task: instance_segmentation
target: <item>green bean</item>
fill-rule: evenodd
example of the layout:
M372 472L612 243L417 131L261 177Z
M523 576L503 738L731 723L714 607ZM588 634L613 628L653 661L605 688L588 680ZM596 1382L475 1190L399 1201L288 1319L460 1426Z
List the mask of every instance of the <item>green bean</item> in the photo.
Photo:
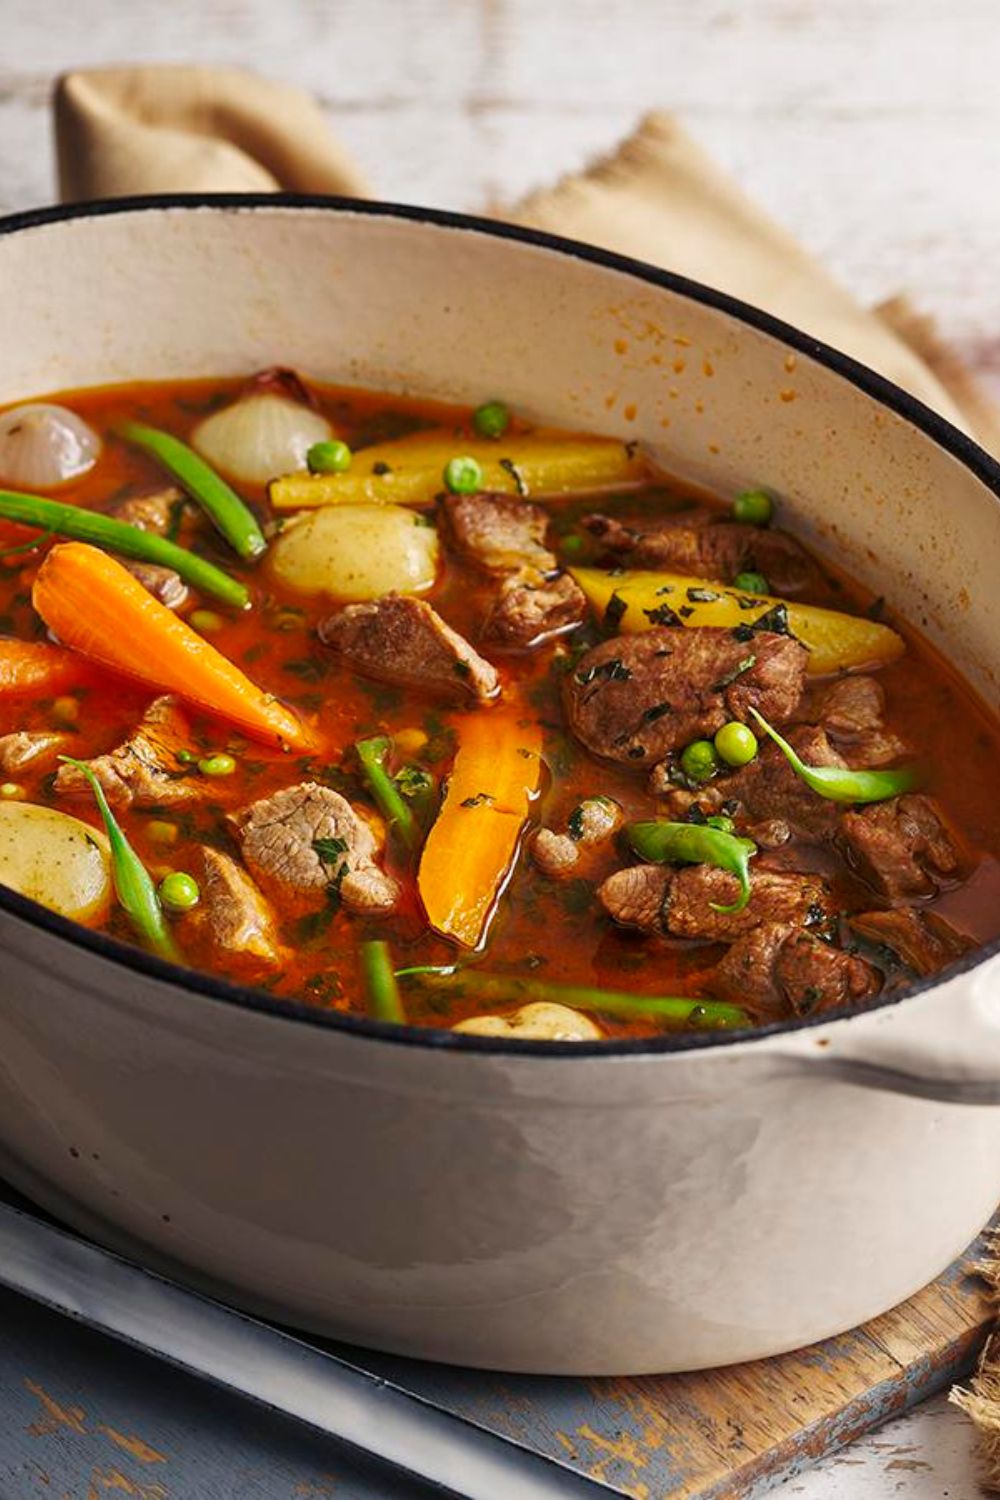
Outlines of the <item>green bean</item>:
M191 586L229 606L242 609L249 604L249 592L243 584L192 552L163 537L95 511L38 496L0 489L0 517L65 537L90 543L127 557L171 568Z
M87 762L60 755L60 760L76 768L90 784L102 818L111 850L112 874L118 900L139 938L159 956L174 962L181 962L181 957L165 920L161 903L154 882L130 844L109 806L102 785Z
M695 997L641 996L625 992L540 979L484 973L471 967L417 966L396 970L396 977L418 976L432 988L458 988L485 1000L558 1003L581 1010L620 1016L627 1019L657 1019L679 1025L689 1025L698 1029L728 1029L751 1025L743 1008L723 1002Z
M630 823L626 830L633 848L644 859L658 863L705 863L737 875L740 885L740 897L731 905L709 904L713 910L723 913L738 912L745 908L750 896L749 859L757 853L754 842L710 825L654 820Z
M171 434L152 427L130 422L119 428L120 436L154 457L202 508L219 531L242 559L254 560L267 549L267 542L252 511L220 475L186 444Z
M439 806L437 779L424 768L409 764L403 766L392 779L401 796L413 811L421 829L426 830L434 820Z
M387 736L376 736L356 742L355 749L369 788L381 812L398 831L408 848L414 849L419 839L419 829L412 809L402 795L384 765L391 748L391 742Z
M853 770L847 767L827 766L809 766L804 764L794 749L763 717L757 710L751 707L750 711L766 734L778 745L794 770L815 793L834 802L851 804L876 802L888 799L913 789L921 780L918 766L911 765L885 770Z
M368 940L360 944L360 956L363 987L369 1013L373 1018L405 1025L406 1017L401 1000L388 944L381 940Z

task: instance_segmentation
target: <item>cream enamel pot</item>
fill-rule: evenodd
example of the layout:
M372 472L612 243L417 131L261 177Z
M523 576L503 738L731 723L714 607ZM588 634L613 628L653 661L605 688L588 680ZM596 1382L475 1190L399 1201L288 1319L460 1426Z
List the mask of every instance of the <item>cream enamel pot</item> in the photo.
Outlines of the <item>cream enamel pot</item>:
M322 1333L425 1358L527 1372L628 1373L690 1369L769 1355L832 1334L888 1309L939 1273L987 1220L1000 1194L1000 965L995 946L900 1002L751 1035L550 1046L400 1029L297 1007L166 965L0 890L0 1172L54 1213L102 1241L248 1307ZM873 374L764 315L696 285L583 247L463 218L377 205L269 198L128 201L20 216L0 224L0 278L6 294L0 401L121 380L237 373L281 361L320 378L467 401L500 392L519 409L565 426L627 434L652 447L666 467L729 492L750 482L775 489L791 522L921 626L995 706L1000 660L1000 469L966 437Z

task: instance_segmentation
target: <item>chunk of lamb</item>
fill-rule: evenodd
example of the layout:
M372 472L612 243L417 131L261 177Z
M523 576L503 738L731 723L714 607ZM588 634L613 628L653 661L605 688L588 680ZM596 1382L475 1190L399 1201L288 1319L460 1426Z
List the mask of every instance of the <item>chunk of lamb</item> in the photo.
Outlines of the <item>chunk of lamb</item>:
M735 940L713 972L708 983L714 997L743 1006L759 1019L772 1020L787 1016L804 1016L818 1010L860 1003L878 994L882 980L877 970L863 959L846 952L798 926L779 921L763 923Z
M187 716L174 698L165 695L154 700L135 729L123 743L110 752L90 760L88 764L102 785L110 803L120 806L176 806L205 797L205 782L189 774L189 767L178 758L178 752L189 750L192 734ZM58 793L84 793L88 791L86 779L76 767L63 765L56 776L55 788Z
M62 733L39 731L16 731L0 737L0 771L8 775L16 775L22 772L39 769L55 760L58 755L72 745L72 735Z
M712 784L712 791L720 801L739 803L744 819L749 823L748 834L756 839L758 830L764 833L763 842L773 844L776 826L783 823L788 830L809 841L821 842L833 836L839 824L840 810L837 804L819 796L799 777L777 745L767 740L752 762ZM813 725L796 725L788 730L786 737L807 766L843 766L847 764L832 745L823 729Z
M175 611L179 609L188 601L190 594L188 587L176 571L168 567L130 559L121 558L122 564L143 586L150 594L166 607Z
M201 874L201 899L198 906L184 919L184 929L197 934L221 961L234 963L242 969L274 968L283 961L284 955L277 932L275 916L270 904L247 873L233 858L219 850L206 846L200 852Z
M838 840L850 864L875 890L892 902L928 896L936 890L939 877L953 877L960 866L958 849L935 801L924 794L908 794L842 814Z
M509 649L528 648L578 625L586 615L586 598L569 574L558 573L558 560L545 544L549 520L543 508L523 499L489 492L471 496L449 495L442 501L448 532L457 551L498 580L497 590L483 625L484 636Z
M118 502L111 510L114 518L148 532L163 536L169 531L176 508L184 501L183 491L175 487L168 486L141 491ZM170 609L177 610L187 602L189 595L188 587L174 569L134 559L120 558L122 564L153 596Z
M557 569L557 559L546 545L548 518L544 509L535 503L515 497L491 492L484 492L473 495L446 495L441 503L454 548L482 569L498 577L527 568L543 574Z
M697 738L712 735L730 719L747 720L751 705L774 723L788 719L795 711L803 691L808 652L795 638L762 631L746 643L729 630L713 627L665 627L605 641L585 653L564 684L564 700L569 723L576 736L590 752L611 760L650 765Z
M921 976L934 974L970 950L974 945L971 939L958 932L933 911L918 911L911 906L853 914L847 919L853 932L869 942L890 949L902 963Z
M521 570L502 579L483 625L483 636L507 648L528 648L577 626L586 615L586 599L573 578L565 572L549 578L533 570Z
M339 793L311 781L281 790L251 805L233 818L247 866L265 890L298 910L314 909L333 889L347 909L364 915L391 911L401 894L397 882L376 864L378 844L372 828Z
M122 499L112 506L111 513L116 519L145 531L165 535L170 529L176 510L184 501L184 492L175 486L146 487Z
M586 798L570 813L565 833L545 827L538 829L532 844L532 855L535 863L543 873L555 879L575 872L583 856L606 843L622 824L625 815L617 801L601 795Z
M824 592L828 586L818 565L795 538L782 531L732 521L712 510L699 508L661 516L624 521L600 513L587 516L582 523L620 563L631 567L666 570L730 583L742 571L759 571L766 579L771 593L785 595Z
M872 768L887 765L913 752L903 739L885 725L886 698L883 687L875 678L864 675L846 675L825 690L817 706L816 718L852 768Z
M823 881L814 876L762 870L752 873L749 903L739 912L723 912L712 907L736 903L739 893L738 879L729 873L706 865L694 865L675 871L656 865L636 865L616 872L601 884L597 899L616 923L646 932L713 942L729 942L765 922L780 922L801 927L828 915L828 891Z
M498 695L499 679L495 668L425 602L411 596L389 594L375 601L349 605L324 621L319 628L320 638L363 674L396 684L421 687L437 693L485 702Z

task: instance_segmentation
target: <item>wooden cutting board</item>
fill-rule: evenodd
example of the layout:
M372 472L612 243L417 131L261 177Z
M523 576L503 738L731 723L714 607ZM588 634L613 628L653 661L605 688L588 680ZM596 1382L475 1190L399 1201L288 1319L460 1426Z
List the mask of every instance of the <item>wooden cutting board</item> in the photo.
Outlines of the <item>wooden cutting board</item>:
M623 1379L545 1379L487 1375L365 1355L361 1361L439 1403L562 1460L638 1500L749 1500L969 1372L995 1317L985 1284L974 1271L985 1250L986 1231L942 1277L893 1311L849 1333L777 1358L697 1374Z
M894 1311L851 1333L773 1360L692 1375L620 1380L547 1379L490 1375L337 1348L355 1362L389 1376L405 1387L576 1468L634 1500L750 1500L968 1371L991 1321L985 1287L972 1272L985 1244L981 1238L940 1280ZM209 1385L9 1292L0 1295L0 1493L4 1500L102 1500L108 1490L142 1500L424 1500L431 1492L333 1441Z

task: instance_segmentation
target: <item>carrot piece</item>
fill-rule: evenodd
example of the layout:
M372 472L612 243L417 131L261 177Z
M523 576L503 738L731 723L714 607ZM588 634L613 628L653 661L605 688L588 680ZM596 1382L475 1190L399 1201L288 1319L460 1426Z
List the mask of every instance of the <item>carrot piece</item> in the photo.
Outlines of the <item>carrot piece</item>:
M32 596L34 607L59 640L66 646L112 670L182 698L243 728L250 736L283 747L313 749L312 736L292 711L260 688L204 638L152 596L120 563L96 547L73 542L53 547L37 573Z
M60 647L42 642L29 642L13 639L2 639L0 643L0 696L34 693L60 692L65 689L80 685L88 677L88 669L76 654Z
M541 732L538 724L523 718L516 709L485 710L458 722L459 745L443 805L426 841L419 867L418 888L430 925L438 932L473 950L481 945L516 856L521 833L541 777Z

